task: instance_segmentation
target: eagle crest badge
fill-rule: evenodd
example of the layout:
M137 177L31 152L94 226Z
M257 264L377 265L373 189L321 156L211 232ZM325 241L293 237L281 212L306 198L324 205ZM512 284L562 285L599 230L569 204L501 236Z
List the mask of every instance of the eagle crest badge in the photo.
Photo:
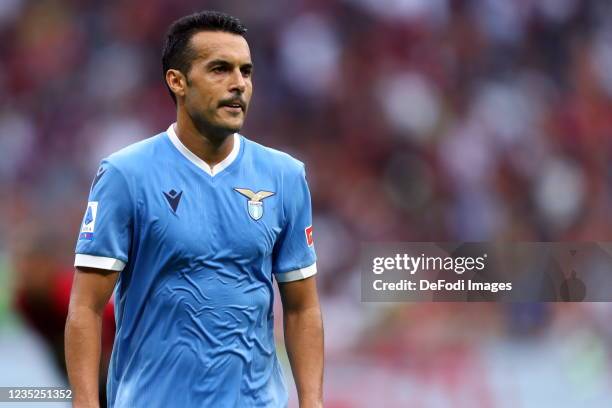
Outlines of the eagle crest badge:
M263 200L276 194L274 192L266 191L259 191L256 193L249 189L243 188L234 188L235 191L248 198L247 207L248 212L251 218L256 221L262 218L264 212L263 205Z

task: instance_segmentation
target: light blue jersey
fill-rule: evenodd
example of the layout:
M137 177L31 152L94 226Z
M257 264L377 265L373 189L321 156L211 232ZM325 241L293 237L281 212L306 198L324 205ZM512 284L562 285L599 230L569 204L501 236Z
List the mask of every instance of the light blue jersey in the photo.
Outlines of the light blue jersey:
M284 153L264 147L239 135L234 135L234 147L230 155L213 169L182 145L171 125L168 131L123 149L104 160L94 180L76 248L75 266L121 271L115 290L115 313L117 328L107 385L109 407L241 407L286 407L287 393L282 371L276 356L273 333L273 276L280 282L303 279L316 273L316 258L312 240L310 197L303 164Z

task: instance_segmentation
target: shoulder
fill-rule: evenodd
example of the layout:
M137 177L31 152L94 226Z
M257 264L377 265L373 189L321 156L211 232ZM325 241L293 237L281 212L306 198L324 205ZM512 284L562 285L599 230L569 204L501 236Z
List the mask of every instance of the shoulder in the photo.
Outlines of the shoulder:
M113 153L102 160L103 166L108 166L114 168L125 175L134 173L153 162L152 158L159 157L160 149L163 148L165 132L163 132L125 147Z
M304 173L305 169L304 163L285 152L262 145L247 138L242 135L242 139L245 145L245 148L253 161L259 165L264 166L275 172L279 172L286 176L298 176Z

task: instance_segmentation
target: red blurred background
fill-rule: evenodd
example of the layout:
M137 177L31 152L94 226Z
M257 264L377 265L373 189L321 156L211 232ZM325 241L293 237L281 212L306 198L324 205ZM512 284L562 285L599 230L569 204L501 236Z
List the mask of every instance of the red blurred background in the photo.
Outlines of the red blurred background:
M161 49L164 32L173 19L203 8L225 11L240 17L249 29L248 37L255 65L255 95L244 134L259 142L289 152L306 163L313 198L315 237L327 343L326 407L605 407L612 398L611 368L612 308L609 304L361 304L358 256L362 242L409 241L606 241L612 239L612 3L604 0L317 0L252 2L176 0L4 0L0 1L0 385L65 385L62 338L72 271L73 250L92 178L101 158L123 146L165 130L176 114L161 77ZM110 306L105 323L105 358L112 344L113 320Z

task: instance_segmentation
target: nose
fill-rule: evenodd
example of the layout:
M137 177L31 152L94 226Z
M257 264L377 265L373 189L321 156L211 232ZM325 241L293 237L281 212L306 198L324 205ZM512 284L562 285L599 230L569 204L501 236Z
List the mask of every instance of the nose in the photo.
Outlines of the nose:
M230 89L228 89L232 92L244 93L245 90L247 85L246 80L243 75L240 69L238 68L233 71L232 77L231 75Z

